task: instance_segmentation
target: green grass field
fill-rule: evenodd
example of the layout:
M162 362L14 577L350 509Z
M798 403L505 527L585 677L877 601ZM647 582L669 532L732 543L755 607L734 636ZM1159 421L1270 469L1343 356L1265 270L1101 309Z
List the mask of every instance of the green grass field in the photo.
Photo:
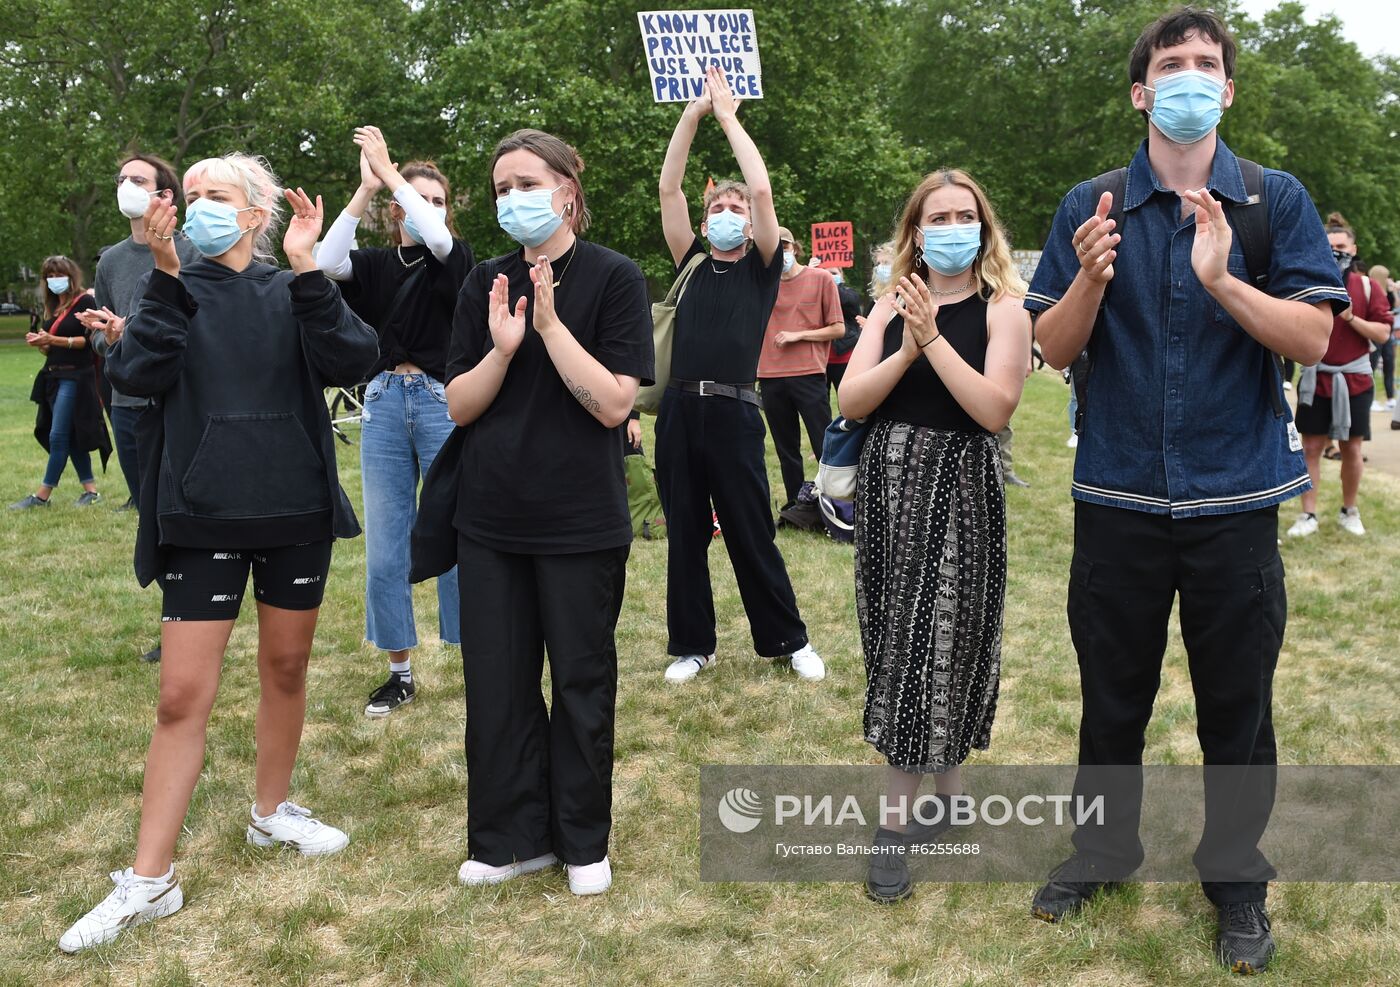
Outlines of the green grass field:
M466 847L462 680L456 651L430 640L414 658L419 701L386 721L367 721L361 708L383 673L381 658L362 643L363 542L339 542L312 661L309 714L292 796L353 836L347 851L319 862L256 852L243 842L254 769L255 629L251 607L235 632L210 730L206 764L176 857L187 897L181 913L75 958L57 952L56 937L111 889L106 874L132 862L144 755L153 722L157 671L135 659L157 639L158 592L138 590L129 568L135 518L110 511L125 496L114 460L101 483L108 505L78 511L70 473L48 510L2 515L0 741L12 762L2 781L10 821L0 831L0 916L9 946L0 951L0 985L144 985L654 984L1197 985L1232 981L1210 958L1215 915L1194 884L1130 886L1059 928L1029 918L1030 885L920 885L911 901L887 909L868 903L854 884L708 884L698 881L699 766L708 763L878 763L859 733L865 680L854 614L850 548L798 532L779 535L813 640L830 665L827 681L812 686L753 657L732 574L718 545L712 557L720 625L720 664L684 688L664 684L664 543L635 545L621 626L612 892L595 899L574 899L561 872L548 871L489 890L464 890L455 880ZM1393 564L1400 546L1400 481L1369 473L1360 507L1371 533L1363 544L1336 528L1337 466L1325 464L1320 534L1285 548L1292 608L1274 696L1281 762L1390 764L1400 760L1400 627ZM1064 616L1071 510L1063 383L1048 371L1033 376L1017 419L1016 468L1034 487L1009 491L1010 557L1002 698L991 750L973 763L1071 763L1076 749L1078 677ZM1314 986L1395 983L1400 963L1400 894L1386 885L1278 885L1270 897L1280 951L1267 983ZM43 465L27 395L38 356L22 347L0 348L0 451L7 503L27 493ZM1199 760L1185 656L1174 634L1148 742L1148 760L1183 764ZM357 451L341 447L341 479L360 503ZM419 627L436 628L430 587L418 587Z
M30 327L30 316L26 314L0 316L0 341L17 340L22 340Z

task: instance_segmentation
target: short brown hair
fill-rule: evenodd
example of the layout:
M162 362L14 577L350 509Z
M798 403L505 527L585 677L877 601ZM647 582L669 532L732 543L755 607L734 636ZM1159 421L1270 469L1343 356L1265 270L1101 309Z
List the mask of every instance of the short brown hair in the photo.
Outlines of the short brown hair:
M140 161L152 167L156 174L154 191L158 193L170 189L172 201L178 201L181 193L181 187L173 165L159 156L130 150L119 161L118 172L132 161Z
M705 193L703 200L702 209L707 213L712 202L723 193L736 194L743 198L746 204L752 207L752 194L748 185L739 181L725 179L717 183Z
M489 176L493 176L495 166L501 157L516 150L526 150L542 159L549 169L562 177L572 185L576 196L574 213L571 218L574 232L580 234L586 231L591 221L591 215L586 204L580 176L585 167L582 159L574 147L558 137L536 129L527 129L516 131L501 140L496 146L489 168Z
M1145 28L1137 40L1130 56L1129 73L1131 83L1144 83L1149 62L1154 51L1180 44L1191 34L1201 35L1221 44L1223 68L1226 79L1232 79L1237 55L1237 45L1229 29L1221 18L1212 10L1197 8L1187 5L1164 14Z
M450 183L433 160L422 160L408 162L400 171L400 175L409 183L415 178L424 178L437 182L442 185L447 206L447 211L445 223L449 231L454 237L458 236L453 217L452 198Z

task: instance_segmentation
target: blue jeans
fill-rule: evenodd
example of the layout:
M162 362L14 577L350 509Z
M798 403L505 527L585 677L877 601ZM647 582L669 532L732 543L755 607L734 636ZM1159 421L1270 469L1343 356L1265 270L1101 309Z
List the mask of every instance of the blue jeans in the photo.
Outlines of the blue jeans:
M110 410L110 417L119 464L133 502L139 502L140 476L140 465L136 432L137 423L147 409L114 405Z
M417 645L411 588L408 578L410 563L410 535L417 513L418 486L454 426L448 414L443 384L423 374L396 375L385 371L376 376L365 390L361 444L367 568L366 597L366 639L384 651L402 651ZM456 567L437 579L439 634L444 643L460 644L458 580Z
M70 458L81 483L91 483L94 478L90 455L86 450L71 449L73 434L73 419L78 396L79 381L73 379L64 379L59 381L52 408L52 421L49 439L50 453L44 476L43 485L51 488L57 486L66 464Z

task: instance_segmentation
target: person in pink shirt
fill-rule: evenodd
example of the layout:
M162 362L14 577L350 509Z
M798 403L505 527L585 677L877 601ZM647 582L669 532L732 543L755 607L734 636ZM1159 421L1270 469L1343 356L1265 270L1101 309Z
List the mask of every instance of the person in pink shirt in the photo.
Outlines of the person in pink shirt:
M786 497L783 510L793 505L805 478L800 441L800 427L805 425L813 453L820 458L824 431L832 420L826 375L830 342L846 334L836 283L829 273L803 264L799 256L801 248L788 228L779 227L779 238L784 257L777 299L768 321L758 364L758 380L763 408L779 459Z

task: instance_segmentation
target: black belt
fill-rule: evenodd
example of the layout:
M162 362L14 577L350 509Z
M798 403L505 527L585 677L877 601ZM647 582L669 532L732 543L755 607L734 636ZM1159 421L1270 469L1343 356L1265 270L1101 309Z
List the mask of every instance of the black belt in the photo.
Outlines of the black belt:
M731 385L708 381L695 381L673 380L670 385L685 392L698 394L703 397L718 396L735 399L761 407L761 400L752 384Z

